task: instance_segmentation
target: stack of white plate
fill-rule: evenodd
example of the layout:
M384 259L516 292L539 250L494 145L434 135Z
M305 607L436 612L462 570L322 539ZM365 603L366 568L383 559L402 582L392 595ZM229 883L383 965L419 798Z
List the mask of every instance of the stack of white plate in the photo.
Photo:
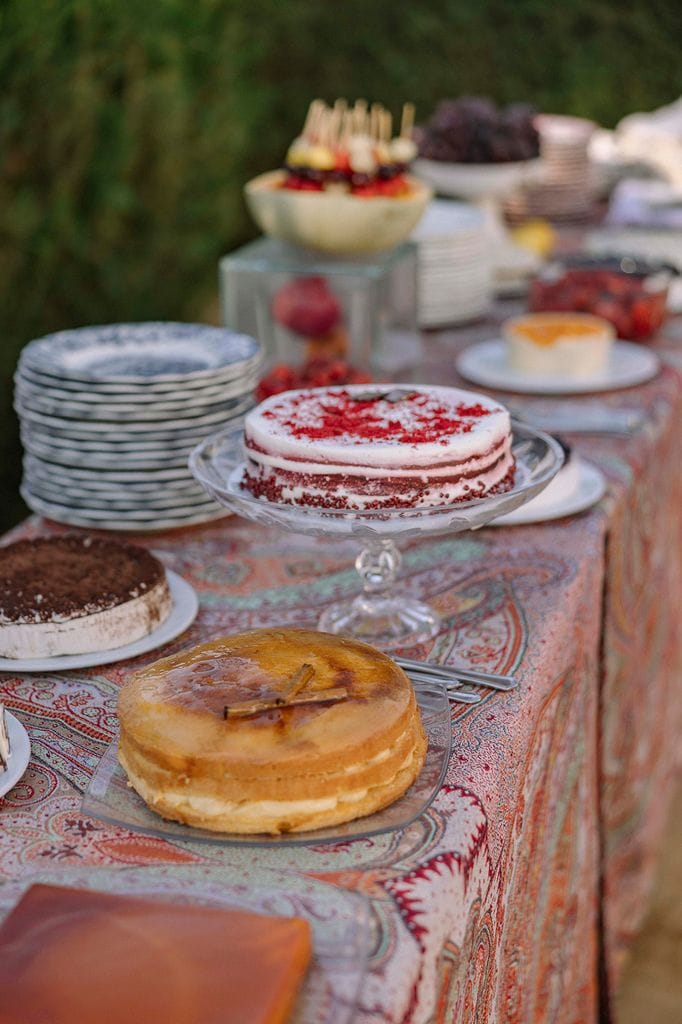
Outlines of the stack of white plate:
M483 316L489 310L492 299L493 279L493 263L489 236L484 213L476 207L466 203L439 199L431 202L412 237L418 245L418 317L420 326L428 327L465 322Z
M102 326L66 331L30 342L23 350L15 378L15 406L21 421L21 436L25 452L22 496L32 510L58 521L84 527L124 530L163 529L205 521L225 514L195 481L186 466L189 453L206 435L241 418L251 406L262 357L260 344L251 337L212 327L178 323L145 323Z
M600 186L599 175L590 163L589 144L595 128L594 123L580 118L557 115L541 115L536 120L539 133L543 169L536 180L524 183L505 203L505 212L513 221L531 218L548 218L554 220L580 220L592 215Z

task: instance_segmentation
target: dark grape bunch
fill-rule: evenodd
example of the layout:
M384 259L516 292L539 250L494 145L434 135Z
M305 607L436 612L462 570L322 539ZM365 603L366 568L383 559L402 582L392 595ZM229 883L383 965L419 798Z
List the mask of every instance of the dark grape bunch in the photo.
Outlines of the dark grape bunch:
M420 156L432 160L455 163L498 163L533 159L539 155L539 137L533 122L537 112L530 104L516 103L500 109L489 99L481 97L461 97L441 101L428 122L415 130L415 140L419 147Z

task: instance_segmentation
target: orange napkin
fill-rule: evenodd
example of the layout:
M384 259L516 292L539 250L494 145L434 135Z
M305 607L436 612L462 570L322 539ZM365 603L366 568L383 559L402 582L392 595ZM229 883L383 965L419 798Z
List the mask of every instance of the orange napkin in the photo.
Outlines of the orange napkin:
M303 920L261 916L246 911L172 904L36 884L27 891L0 929L0 1024L149 1024L154 1021L172 1024L282 1024L288 1019L311 957L310 926Z

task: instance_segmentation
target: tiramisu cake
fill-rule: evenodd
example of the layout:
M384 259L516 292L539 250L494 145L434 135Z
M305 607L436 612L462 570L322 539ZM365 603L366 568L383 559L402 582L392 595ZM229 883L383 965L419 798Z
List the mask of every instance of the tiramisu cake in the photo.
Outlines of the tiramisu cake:
M166 818L215 831L274 834L309 830L338 824L370 814L395 801L408 789L422 769L427 743L413 689L406 675L389 657L362 642L312 631L284 629L255 631L215 640L173 655L137 672L121 691L118 711L120 723L119 758L133 787L154 811Z
M151 633L170 613L172 601L164 569L160 562L148 552L135 546L84 536L67 536L18 541L0 549L0 657L28 659L95 652L123 646Z
M291 391L271 397L252 410L245 419L246 471L241 485L255 495L274 502L329 508L358 510L445 506L508 490L513 485L514 471L510 418L506 409L489 397L452 388L432 386L362 385Z

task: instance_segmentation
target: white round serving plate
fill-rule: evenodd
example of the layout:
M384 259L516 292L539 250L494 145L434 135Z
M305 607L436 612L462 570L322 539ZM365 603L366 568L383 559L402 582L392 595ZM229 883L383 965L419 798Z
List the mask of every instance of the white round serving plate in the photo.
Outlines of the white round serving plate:
M454 200L434 199L428 205L411 237L413 241L431 243L432 241L449 240L453 237L476 237L485 230L485 217L475 205Z
M7 769L0 774L0 798L8 792L19 782L25 772L29 762L31 750L29 736L21 722L7 709L5 709L6 722L10 746L10 753L7 764ZM0 672L2 667L0 658Z
M23 659L0 658L0 671L18 673L31 673L54 672L93 667L117 662L131 658L153 651L174 639L187 629L195 619L199 608L197 596L190 584L171 570L165 570L172 598L171 612L164 622L151 633L137 641L117 648L92 653L43 658Z
M455 362L459 373L468 380L486 387L522 393L557 394L587 393L625 388L644 383L656 376L660 368L660 361L652 351L630 342L616 341L612 348L609 368L605 373L582 379L531 376L510 368L507 363L507 347L504 339L495 339L471 346L462 352Z
M553 497L554 484L560 484L561 473L538 495L526 504L490 522L489 526L504 526L525 525L549 521L580 513L594 506L605 495L607 484L602 472L592 463L574 455L573 459L577 461L578 477L576 485L570 492Z
M261 351L259 343L253 338L224 329L203 325L169 322L149 322L96 326L64 331L30 342L22 351L20 366L44 375L75 381L147 385L149 381L180 382L209 378L228 367L239 374Z
M544 163L539 159L516 162L477 164L451 163L418 158L413 165L414 173L432 187L439 195L457 197L474 200L486 197L502 197L524 181L534 179L541 171Z
M89 458L85 460L81 457L73 467L48 460L44 461L37 456L29 456L35 460L31 465L41 467L45 476L58 475L61 468L61 479L67 479L71 482L82 481L105 481L123 483L141 483L153 480L159 483L163 481L188 481L190 477L187 468L187 456L183 455L177 463L160 463L152 459L146 462L141 460L133 465L122 464L122 460L113 460L104 468L94 467ZM82 469L84 462L93 468Z

